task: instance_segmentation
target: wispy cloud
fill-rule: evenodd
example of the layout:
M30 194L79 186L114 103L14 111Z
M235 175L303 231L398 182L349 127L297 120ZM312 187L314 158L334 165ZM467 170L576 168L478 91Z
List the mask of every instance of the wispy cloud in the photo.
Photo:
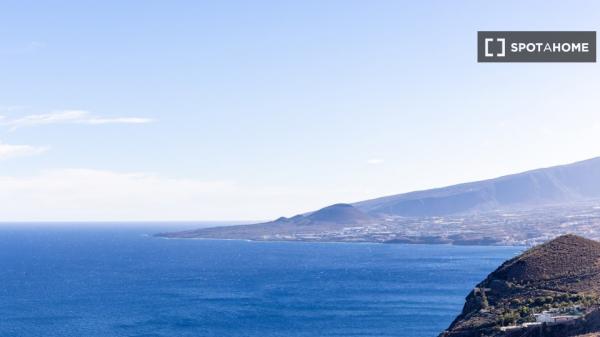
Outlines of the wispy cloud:
M16 157L29 156L40 154L46 151L48 147L39 147L27 145L13 145L0 142L0 160Z
M14 118L0 117L0 125L8 126L12 131L20 128L53 124L87 124L91 125L110 124L143 124L152 122L155 120L149 118L135 117L104 117L93 115L91 112L83 110L65 110L42 114L37 114Z

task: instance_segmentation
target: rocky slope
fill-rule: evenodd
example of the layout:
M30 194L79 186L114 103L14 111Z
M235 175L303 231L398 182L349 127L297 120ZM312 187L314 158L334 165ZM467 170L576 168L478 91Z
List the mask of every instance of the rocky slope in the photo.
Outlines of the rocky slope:
M597 307L600 302L600 243L573 235L565 235L533 248L506 262L473 289L467 298L462 312L440 337L516 336L528 336L565 337L600 332L600 312ZM556 322L535 323L538 315L544 312L554 312Z

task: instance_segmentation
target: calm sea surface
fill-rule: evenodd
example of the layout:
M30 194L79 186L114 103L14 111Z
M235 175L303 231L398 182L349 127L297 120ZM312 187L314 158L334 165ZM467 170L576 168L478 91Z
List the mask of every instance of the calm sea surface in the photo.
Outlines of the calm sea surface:
M164 336L264 337L277 336L437 336L461 310L464 298L473 286L505 260L523 249L515 247L462 247L438 245L406 245L256 242L199 240L166 240L143 235L160 230L151 228L93 229L55 228L20 229L0 226L0 336L16 337L65 336L73 337Z

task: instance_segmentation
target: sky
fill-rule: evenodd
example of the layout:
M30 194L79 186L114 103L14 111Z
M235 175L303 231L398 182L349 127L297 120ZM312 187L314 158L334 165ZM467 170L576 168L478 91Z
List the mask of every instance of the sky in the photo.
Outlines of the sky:
M477 30L599 30L600 3L591 1L331 1L1 1L0 11L0 221L87 221L260 220L292 215L329 205L482 179L600 156L599 64L477 64L476 59Z

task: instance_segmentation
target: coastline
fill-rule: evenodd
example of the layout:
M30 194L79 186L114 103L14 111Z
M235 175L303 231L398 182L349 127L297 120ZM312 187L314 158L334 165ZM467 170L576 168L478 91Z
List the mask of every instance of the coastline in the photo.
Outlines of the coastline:
M155 234L153 235L148 235L155 238L170 240L190 240L213 241L240 241L254 243L312 243L335 244L358 244L381 245L400 245L423 246L445 246L468 247L501 247L522 248L526 249L530 247L526 246L520 245L471 245L447 243L421 243L399 242L385 242L363 241L320 241L298 240L265 240L243 239L219 238L185 237L168 237Z

